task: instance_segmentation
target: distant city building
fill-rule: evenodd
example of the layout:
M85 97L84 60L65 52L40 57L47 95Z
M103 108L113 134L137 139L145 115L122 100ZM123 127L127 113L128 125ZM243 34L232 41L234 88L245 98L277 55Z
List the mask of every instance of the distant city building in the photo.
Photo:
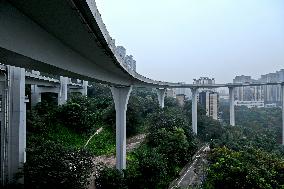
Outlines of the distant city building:
M257 86L239 87L235 88L235 99L241 101L264 101L264 104L274 104L279 105L281 102L281 87L276 85L269 85L267 86ZM260 79L255 80L253 79L249 76L236 76L234 80L233 79L233 83L257 83L278 82L284 82L284 69L281 69L281 70L274 73L270 73L263 75L262 74Z
M228 92L230 91L223 89L218 89L219 98L220 102L223 101L221 102L225 102L229 103L229 93Z
M235 99L241 101L259 101L263 100L263 98L261 90L261 86L249 86L245 87L236 87L235 90ZM251 76L246 76L242 75L240 76L236 76L234 80L233 79L233 83L241 83L239 84L248 83L257 83L258 81L251 78Z
M119 58L121 62L123 62L126 67L134 71L136 71L136 62L133 57L132 55L126 55L126 49L122 46L117 46L115 52L118 57Z
M177 94L176 97L178 103L181 107L184 106L185 100L185 95L183 94Z
M129 69L136 71L136 61L134 60L132 55L126 55L125 59L125 63Z
M199 93L199 102L206 110L206 115L211 117L216 120L218 119L218 108L219 96L217 92L209 91L203 91Z
M264 101L242 101L236 100L235 102L235 106L245 106L249 108L254 108L252 107L261 108L265 107L264 105Z
M185 97L189 98L191 95L191 90L188 88L174 88L176 89L172 89L174 90L176 95L181 95L179 94L185 95ZM185 82L181 82L181 84L185 84Z
M193 85L194 84L200 84L198 85L207 84L205 85L210 84L208 85L212 84L215 84L215 79L213 78L211 79L207 77L201 77L198 79L194 79Z
M277 104L276 103L273 103L269 104L265 104L265 107L268 108L273 108L277 107Z
M126 49L122 46L117 46L116 49L116 53L121 59L122 60L124 61L126 54Z
M174 89L167 89L166 92L166 97L176 98L176 94Z
M279 86L273 86L269 85L271 86L263 86L263 92L265 104L270 104L274 103L279 104L281 103L281 87ZM281 70L274 73L264 74L266 75L261 75L261 78L258 80L261 82L284 82L284 69L281 69Z

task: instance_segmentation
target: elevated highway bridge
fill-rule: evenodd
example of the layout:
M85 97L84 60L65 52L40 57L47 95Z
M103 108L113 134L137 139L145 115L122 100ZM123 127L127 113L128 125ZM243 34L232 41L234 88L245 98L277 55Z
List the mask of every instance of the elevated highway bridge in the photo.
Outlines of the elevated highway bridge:
M1 91L6 110L2 112L1 131L1 180L2 184L12 181L15 174L25 161L25 139L26 135L25 126L24 84L29 82L35 84L37 79L25 74L24 68L66 77L75 78L86 81L93 81L108 84L111 88L115 104L116 114L116 165L119 170L126 168L126 113L128 100L133 86L157 88L158 99L161 107L164 107L165 88L190 88L193 94L192 123L192 130L197 134L197 88L211 88L228 87L230 92L230 124L235 126L234 115L233 91L235 87L246 86L273 85L281 85L284 95L284 83L278 83L223 84L206 85L186 84L158 81L147 78L128 68L116 51L115 40L111 38L103 22L94 0L27 0L23 1L15 0L1 0L0 5L0 63L9 65L4 75L7 82ZM38 77L38 82L57 84L57 80L48 80Z

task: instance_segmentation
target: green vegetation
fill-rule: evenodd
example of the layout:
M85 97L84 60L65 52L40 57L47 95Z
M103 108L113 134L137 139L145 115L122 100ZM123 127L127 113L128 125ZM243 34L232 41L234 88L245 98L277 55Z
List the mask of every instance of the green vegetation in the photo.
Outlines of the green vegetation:
M164 110L159 108L156 96L151 90L134 89L129 100L127 114L127 137L142 133L147 134L144 142L137 148L127 154L127 169L121 172L115 169L102 164L94 165L93 157L103 155L115 155L115 110L110 91L106 86L94 84L89 91L89 97L74 96L65 104L61 106L56 106L52 103L41 102L27 114L27 161L24 172L25 176L25 187L30 188L86 188L90 180L90 175L96 170L95 184L97 189L124 188L136 188L140 189L165 188L176 178L181 170L191 159L197 148L205 143L210 143L211 151L208 157L209 162L202 188L211 189L216 188L220 189L249 188L284 188L284 148L279 145L281 120L281 109L250 109L243 107L236 107L236 121L239 126L233 127L227 125L228 119L228 107L222 106L224 124L205 116L205 110L198 106L198 135L194 136L191 130L191 101L186 101L184 107L179 107L176 100L172 98L166 98ZM95 135L96 130L102 128L101 132Z
M283 188L283 177L284 163L283 159L279 157L272 153L268 153L262 150L253 148L248 148L244 150L238 151L231 150L226 147L220 147L213 150L210 156L211 164L209 168L207 174L207 178L204 187L209 189L214 188L257 188L263 189L274 188Z
M88 179L93 170L93 164L92 159L90 155L87 151L83 150L78 150L70 147L68 148L61 145L55 142L41 140L43 141L38 141L29 146L27 150L28 155L24 170L25 178L25 188L59 188L72 188L76 189L85 188L88 184Z
M156 111L160 108L159 107L157 99L156 94L154 93L150 90L134 89L129 99L127 113L127 118L126 123L127 127L126 129L127 135L128 137L141 133L145 132L145 130L144 121L148 114L149 114ZM115 130L115 111L114 104L112 101L112 105L108 107L108 111L106 113L103 117L107 124L113 127L113 130Z
M27 119L27 161L24 172L26 179L25 185L34 188L86 188L90 177L90 173L94 171L93 157L101 155L110 155L115 153L115 115L114 106L109 88L99 85L94 84L94 87L89 91L91 97L73 96L63 106L56 106L53 101L44 101L28 112ZM127 115L128 115L127 124L127 132L128 136L135 135L145 131L145 126L143 121L147 115L159 108L158 103L152 91L134 89L133 94L129 101ZM101 132L95 135L93 134L102 127ZM70 171L72 165L76 168ZM49 99L47 94L45 99Z
M95 107L91 109L86 107L93 103L92 99L88 99L85 97L74 97L64 105L60 107L54 106L49 105L45 103L39 103L28 115L27 127L28 133L28 148L30 145L30 143L36 142L43 139L55 142L65 147L71 147L79 149L83 148L90 137L90 136L94 134L97 129L103 127L102 131L97 135L93 136L86 148L88 150L94 155L98 155L107 154L113 153L115 148L115 135L112 129L107 126L99 119L97 115L101 110ZM96 118L89 119L90 115L92 115ZM73 119L78 116L79 113L81 117L77 119ZM75 105L78 109L73 109ZM68 116L72 117L74 118L65 118ZM72 125L70 123L72 119ZM81 127L82 131L79 131Z
M161 109L149 115L145 124L148 134L145 143L132 152L129 156L127 164L127 169L120 173L114 168L100 167L98 175L96 179L96 188L106 188L167 188L170 182L176 178L178 174L185 164L191 161L191 157L195 152L197 148L195 139L190 131L190 125L181 108L177 107L172 107L163 109Z
M238 107L239 106L235 107L236 120L236 124L243 127L250 128L254 130L258 130L260 128L266 128L272 130L277 133L277 140L280 144L281 140L281 136L282 118L281 112L283 111L279 108L251 108L251 109L244 106ZM219 110L223 112L223 116L222 117L225 122L225 123L229 124L229 105L227 104L222 104L222 105Z
M115 132L107 125L102 116L112 104L111 99L100 96L97 98L89 98L81 96L73 96L63 106L56 106L52 103L43 102L38 104L35 108L28 112L27 119L27 162L24 169L25 179L25 185L28 188L86 188L90 180L90 176L94 170L93 157L104 154L113 154L115 150ZM100 128L102 128L101 132L95 136L94 132ZM90 139L88 144L85 148L86 142ZM90 136L94 135L91 139Z
M213 188L223 189L230 188L284 188L284 161L283 157L284 153L283 147L276 141L279 135L278 129L281 124L279 117L279 109L249 109L245 107L236 107L236 114L238 126L233 127L229 126L224 126L219 132L223 131L220 137L211 141L212 152L209 156L209 160L210 164L207 173L206 179L202 188ZM224 113L224 120L226 120L227 113Z

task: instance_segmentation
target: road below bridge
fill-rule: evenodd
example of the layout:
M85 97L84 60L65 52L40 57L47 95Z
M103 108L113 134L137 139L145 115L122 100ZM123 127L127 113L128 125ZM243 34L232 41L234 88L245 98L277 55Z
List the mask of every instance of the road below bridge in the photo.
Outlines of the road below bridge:
M200 186L205 176L205 171L207 163L207 156L210 149L208 144L207 144L203 146L202 146L193 157L191 162L190 162L184 167L180 173L180 174L179 178L178 178L172 182L169 188L169 189L178 188L186 188L190 187L194 188Z

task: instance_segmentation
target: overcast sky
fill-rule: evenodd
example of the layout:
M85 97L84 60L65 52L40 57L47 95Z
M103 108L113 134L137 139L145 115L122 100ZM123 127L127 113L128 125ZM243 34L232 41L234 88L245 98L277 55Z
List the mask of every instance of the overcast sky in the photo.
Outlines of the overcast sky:
M116 39L116 45L122 45L127 49L127 53L133 55L137 62L137 72L147 77L158 80L176 82L183 82L192 83L193 78L198 78L202 76L214 77L218 83L229 82L237 75L250 75L257 79L262 74L276 71L280 69L284 69L284 0L95 0L105 24L112 37Z

